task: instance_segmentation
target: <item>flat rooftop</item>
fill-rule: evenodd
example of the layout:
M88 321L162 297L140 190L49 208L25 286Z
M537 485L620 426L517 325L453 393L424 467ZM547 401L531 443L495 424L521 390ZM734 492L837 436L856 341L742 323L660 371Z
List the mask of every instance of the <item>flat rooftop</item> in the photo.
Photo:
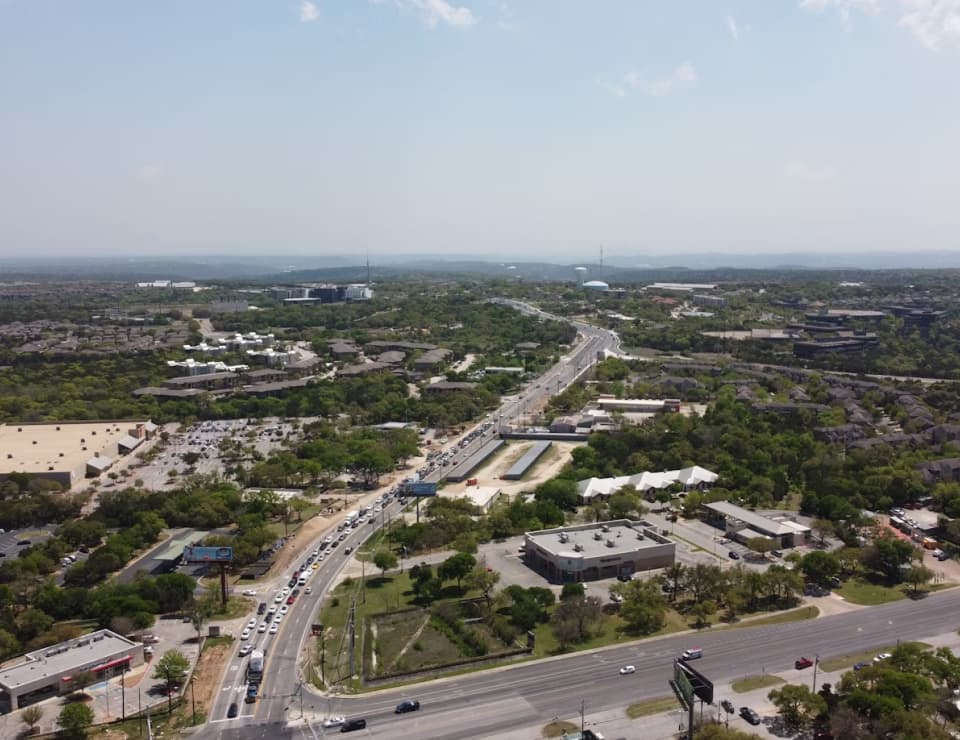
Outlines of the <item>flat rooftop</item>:
M77 669L98 660L107 661L118 653L139 645L109 630L101 630L72 640L60 643L26 654L24 662L0 671L0 686L10 690L35 682L40 678L68 676Z
M609 522L569 527L557 528L526 533L526 537L534 544L556 556L574 558L597 558L614 555L621 555L671 543L668 539L658 535L651 537L649 533L650 525L639 521L618 520Z
M0 449L4 453L0 458L0 475L14 472L37 473L72 471L82 466L98 452L103 455L109 450L109 456L113 456L118 442L124 437L139 423L146 423L146 420L134 421L127 420L110 422L60 422L45 424L14 424L0 425Z
M454 490L450 487L443 488L438 491L438 495L445 498L456 499L466 498L474 505L484 509L501 493L500 487L485 487L469 486L462 490Z

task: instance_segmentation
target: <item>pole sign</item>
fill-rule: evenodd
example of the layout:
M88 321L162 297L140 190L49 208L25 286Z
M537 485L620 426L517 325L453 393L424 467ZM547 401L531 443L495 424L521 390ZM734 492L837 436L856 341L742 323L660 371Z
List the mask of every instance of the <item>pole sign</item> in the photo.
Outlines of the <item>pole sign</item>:
M712 704L714 699L714 686L711 680L685 662L681 661L676 661L675 676L683 676L687 684L691 687L694 694L705 703ZM679 684L684 685L679 678L675 678Z
M437 483L416 482L416 483L407 483L406 491L409 495L417 497L432 497L437 495Z

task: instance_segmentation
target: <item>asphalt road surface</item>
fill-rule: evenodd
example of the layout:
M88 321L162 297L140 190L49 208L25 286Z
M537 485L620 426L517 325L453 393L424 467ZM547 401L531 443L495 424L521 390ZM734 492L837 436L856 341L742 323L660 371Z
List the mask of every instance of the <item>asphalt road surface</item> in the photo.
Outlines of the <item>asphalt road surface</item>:
M674 658L688 647L703 647L705 657L694 666L717 683L760 673L789 671L797 656L825 658L893 646L900 640L929 638L960 627L960 589L934 594L919 602L908 600L815 620L751 628L723 629L692 635L673 636L441 680L412 687L338 699L335 713L367 718L368 728L354 736L441 740L489 736L512 729L546 723L555 716L569 717L582 699L590 712L619 708L641 700L671 695L668 686ZM269 727L244 725L218 737L225 738L291 737L308 738L324 736L318 721L324 712L317 712L313 722L286 729L274 719ZM417 698L422 704L421 712L395 716L392 708L404 698ZM619 667L629 663L638 667L635 675L619 676ZM812 671L797 672L798 680L811 681ZM290 719L298 719L298 703L291 702ZM308 703L324 705L324 699L311 699Z

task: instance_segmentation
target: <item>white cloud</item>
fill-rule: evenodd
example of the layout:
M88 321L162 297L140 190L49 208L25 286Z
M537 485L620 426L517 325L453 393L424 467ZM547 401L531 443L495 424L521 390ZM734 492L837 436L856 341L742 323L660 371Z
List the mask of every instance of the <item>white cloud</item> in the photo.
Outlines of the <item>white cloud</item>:
M803 161L797 160L793 160L786 163L784 170L784 176L790 179L820 182L833 179L836 175L836 171L831 166L817 165L813 165Z
M667 95L679 86L692 83L698 79L696 71L692 64L688 62L682 64L676 68L667 76L654 81L647 86L647 92L652 95L659 96Z
M740 35L740 31L737 23L735 19L728 15L725 19L725 23L728 31L731 37L735 41L739 41Z
M638 90L654 96L664 96L670 93L680 86L695 83L698 78L696 70L691 63L685 62L677 67L664 77L652 80L648 79L643 73L636 71L631 71L625 74L618 82L612 83L601 82L602 86L609 92L618 97L625 97L632 92Z
M150 164L146 164L140 167L136 172L137 178L141 180L154 180L161 176L162 172L162 167L158 164L152 163Z
M319 10L316 4L307 0L302 0L300 4L300 21L305 23L314 22L318 20L320 16Z
M410 0L411 4L419 9L425 22L430 28L434 28L441 24L456 28L465 29L474 25L479 21L472 11L464 6L457 7L444 0Z
M904 12L898 24L910 31L923 45L932 50L937 51L947 46L960 46L960 0L901 0Z

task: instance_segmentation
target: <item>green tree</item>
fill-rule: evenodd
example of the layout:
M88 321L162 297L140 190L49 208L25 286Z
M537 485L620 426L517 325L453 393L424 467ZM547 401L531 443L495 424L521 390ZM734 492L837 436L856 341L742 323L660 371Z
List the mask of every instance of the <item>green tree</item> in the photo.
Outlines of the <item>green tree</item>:
M615 585L611 590L623 596L620 612L628 630L640 634L650 634L662 628L665 624L666 604L661 590L655 580L632 580L627 583Z
M862 551L862 560L865 566L885 576L889 582L896 583L901 580L901 568L916 557L916 549L910 542L889 536L876 538L873 544Z
M690 609L690 613L694 620L695 627L700 628L709 625L709 617L717 612L717 604L711 600L702 600L693 604Z
M31 705L22 710L20 714L21 721L27 728L27 734L35 734L37 730L37 726L42 718L43 714L43 708L38 705Z
M775 542L768 537L761 536L759 537L754 537L747 540L746 545L750 550L764 557L775 548Z
M501 577L499 572L490 570L480 565L476 565L464 579L468 588L480 591L487 603L488 609L491 602L491 595L495 586L499 581ZM548 591L552 597L553 593Z
M458 553L448 558L440 564L437 571L440 578L444 580L456 580L458 589L462 591L462 581L478 563L472 554L466 553Z
M828 586L831 579L839 573L841 567L839 559L833 554L825 551L818 550L805 554L799 566L807 579L821 586Z
M921 563L916 563L907 571L904 578L906 582L912 586L914 594L918 593L920 588L928 583L934 577L934 572L929 568Z
M786 724L791 727L798 728L806 728L818 716L827 711L827 703L825 699L805 685L787 684L779 688L770 691L768 697L777 709Z
M88 728L93 724L95 717L92 709L82 702L68 703L58 716L57 724L60 728L60 735L66 740L85 740Z
M381 578L385 577L385 570L396 568L398 564L398 559L395 553L388 549L379 549L374 555L373 561L375 566L381 570Z
M168 706L172 711L172 695L176 686L182 686L190 666L190 661L180 652L176 650L170 650L165 652L155 665L154 678L164 680L168 698Z
M595 596L581 596L562 599L556 607L551 617L551 622L554 633L563 650L572 643L581 642L589 636L593 627L602 616L602 604L599 598Z

